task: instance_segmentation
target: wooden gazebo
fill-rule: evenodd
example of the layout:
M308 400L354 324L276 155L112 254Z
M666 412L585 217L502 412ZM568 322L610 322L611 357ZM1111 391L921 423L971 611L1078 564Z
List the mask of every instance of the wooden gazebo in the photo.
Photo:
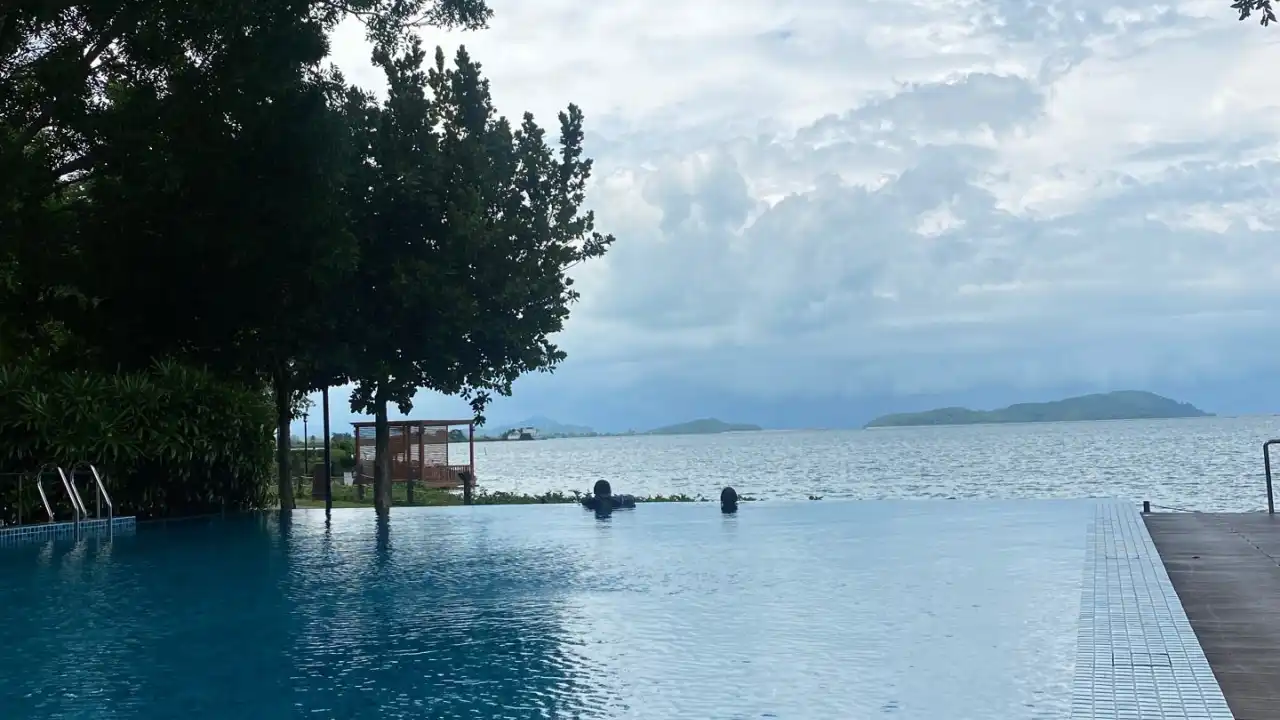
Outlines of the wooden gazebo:
M463 489L468 499L475 484L474 422L470 420L390 420L388 424L390 433L388 448L391 458L391 484L405 483L408 501L412 502L414 486L435 489ZM375 422L354 422L353 426L356 451L354 481L360 488L373 482L375 451ZM466 427L467 457L454 459L450 452L449 430Z

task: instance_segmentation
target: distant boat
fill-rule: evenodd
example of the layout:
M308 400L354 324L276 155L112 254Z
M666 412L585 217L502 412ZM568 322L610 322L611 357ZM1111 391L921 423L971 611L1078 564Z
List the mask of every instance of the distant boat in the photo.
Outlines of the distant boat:
M503 440L536 440L538 433L537 429L533 427L525 427L523 428L514 428L506 432L502 437Z

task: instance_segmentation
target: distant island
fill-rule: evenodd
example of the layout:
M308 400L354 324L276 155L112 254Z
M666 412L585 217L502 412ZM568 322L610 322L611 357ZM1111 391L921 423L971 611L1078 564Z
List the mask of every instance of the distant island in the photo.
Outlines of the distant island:
M760 426L750 424L728 423L712 418L706 418L658 428L651 430L645 434L654 435L712 434L730 432L746 432L763 430Z
M893 414L877 417L864 427L870 428L889 427L1078 421L1206 417L1211 415L1189 404L1144 391L1118 391L1105 393L1085 395L1052 402L1015 404L1001 409L986 411L977 411L960 407L948 407L923 412Z

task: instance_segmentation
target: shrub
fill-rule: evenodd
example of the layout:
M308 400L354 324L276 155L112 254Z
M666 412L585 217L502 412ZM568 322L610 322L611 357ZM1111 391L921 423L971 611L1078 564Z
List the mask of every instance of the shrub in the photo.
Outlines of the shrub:
M173 363L158 363L149 372L124 374L47 371L31 363L0 366L0 473L15 481L14 474L37 472L43 465L70 468L82 462L93 463L104 475L118 514L148 518L266 507L273 449L274 412L270 397L259 389L218 380L207 372ZM18 483L13 481L0 484L0 523L15 523L18 513ZM44 513L30 484L21 497L23 519L36 518ZM46 480L46 493L69 511L65 489ZM81 494L92 511L94 490L82 479Z

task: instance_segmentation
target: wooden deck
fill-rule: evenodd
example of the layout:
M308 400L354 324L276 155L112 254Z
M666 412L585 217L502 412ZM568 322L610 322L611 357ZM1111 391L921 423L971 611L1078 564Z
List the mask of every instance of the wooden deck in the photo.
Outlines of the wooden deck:
M1237 720L1280 720L1280 517L1265 514L1157 513L1142 516L1194 630L1231 709Z

